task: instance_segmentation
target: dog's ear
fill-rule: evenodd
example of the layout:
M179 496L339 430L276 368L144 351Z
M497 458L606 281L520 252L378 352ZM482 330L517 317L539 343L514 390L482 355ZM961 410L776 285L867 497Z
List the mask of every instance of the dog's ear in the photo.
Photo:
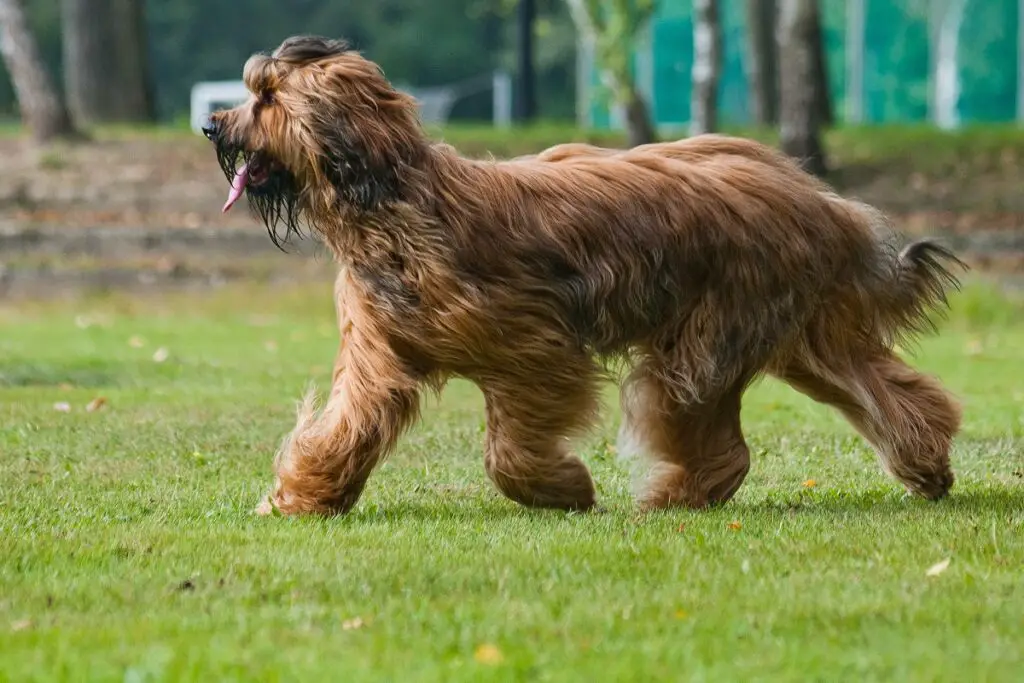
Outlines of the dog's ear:
M316 132L323 145L322 171L332 184L343 201L362 211L376 211L401 198L398 174L405 161L396 154L388 154L387 150L369 149L367 135L384 134L358 130L348 116L342 113L337 121L322 123L322 130Z
M311 128L322 148L322 171L334 185L341 199L358 209L372 211L403 199L403 191L410 177L421 166L426 145L419 121L417 102L411 97L393 88L377 65L352 53L324 65L317 82L318 89L314 97L319 100Z

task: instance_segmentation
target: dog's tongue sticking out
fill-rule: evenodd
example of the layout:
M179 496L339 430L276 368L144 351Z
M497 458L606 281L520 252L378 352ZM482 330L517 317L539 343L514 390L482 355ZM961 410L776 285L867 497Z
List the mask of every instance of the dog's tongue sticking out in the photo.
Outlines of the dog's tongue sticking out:
M248 164L243 164L237 171L232 183L227 200L222 209L225 214L237 201L241 196L247 183L249 175Z

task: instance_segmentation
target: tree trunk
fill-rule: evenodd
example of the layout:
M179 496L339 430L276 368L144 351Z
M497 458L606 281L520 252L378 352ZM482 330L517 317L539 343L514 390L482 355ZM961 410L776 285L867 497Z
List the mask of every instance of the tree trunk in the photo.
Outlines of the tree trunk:
M760 126L773 126L778 123L778 100L779 94L778 53L775 35L777 8L777 0L747 0L746 5L747 39L746 61L751 100L751 111L753 122Z
M145 0L115 0L115 17L121 17L116 23L118 31L119 55L124 86L122 90L122 117L126 120L141 122L153 121L156 117L156 110L149 53L149 44L146 26Z
M646 102L639 93L634 91L626 108L627 140L629 147L652 143L656 140L656 133L654 129Z
M154 118L150 88L142 0L62 0L62 18L65 85L71 112L76 121L85 125L100 123L149 121Z
M28 129L34 141L41 143L49 141L57 137L74 137L75 132L67 110L42 61L35 39L28 26L21 0L0 0L0 51L16 92L22 120Z
M594 46L596 61L606 84L610 89L616 103L623 108L626 120L628 143L630 147L655 142L657 138L656 129L646 102L638 88L629 64L638 31L649 19L654 7L653 2L640 3L618 0L604 7L608 12L603 11L600 0L567 0L573 20L580 34Z
M521 123L532 121L535 117L536 106L535 93L534 44L533 35L535 20L535 11L534 0L518 0L518 5L516 23L517 92L514 101L516 119Z
M820 0L816 0L812 3L813 7L814 17L812 22L814 51L813 78L815 89L816 106L821 126L831 126L834 121L828 74L827 59L820 8Z
M695 135L714 132L717 127L717 94L720 74L722 45L718 0L694 0L694 60L692 71L690 135Z
M815 0L781 0L778 31L781 79L780 96L781 143L782 151L798 159L808 171L820 176L825 174L827 169L820 137L821 119L814 78L815 50L814 40Z

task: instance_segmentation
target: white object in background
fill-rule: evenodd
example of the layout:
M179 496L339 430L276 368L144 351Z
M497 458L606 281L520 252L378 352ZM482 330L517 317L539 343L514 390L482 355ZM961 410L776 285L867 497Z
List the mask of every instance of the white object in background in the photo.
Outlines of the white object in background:
M439 87L417 88L399 86L398 88L412 96L418 101L423 122L429 124L444 124L448 119L452 106L461 98L488 88L492 88L493 124L498 127L508 127L512 118L512 79L506 71L497 71L484 77L472 78L462 82ZM251 95L242 81L213 81L196 83L191 90L190 124L195 134L200 134L214 111L233 107L245 101Z
M950 0L945 5L941 20L936 48L935 81L934 89L935 95L935 121L941 129L953 129L959 127L960 121L958 108L961 88L958 59L961 27L963 23L967 0Z
M196 83L193 87L191 93L190 124L193 131L199 135L213 112L221 109L234 107L247 99L250 94L243 81L213 81Z

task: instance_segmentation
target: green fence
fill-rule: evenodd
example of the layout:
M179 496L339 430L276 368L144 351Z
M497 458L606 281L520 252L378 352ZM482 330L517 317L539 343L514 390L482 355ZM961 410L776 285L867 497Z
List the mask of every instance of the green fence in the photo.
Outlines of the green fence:
M830 87L838 120L874 123L936 122L953 127L962 123L1010 121L1023 117L1020 87L1021 0L822 0L821 8ZM647 95L657 124L662 127L684 126L689 119L690 71L693 60L692 4L690 0L661 0L657 13L634 54L634 68L641 90ZM719 96L721 121L739 125L749 122L747 102L745 0L721 0L723 39L723 62ZM587 46L580 45L580 110L584 124L600 128L619 125Z

